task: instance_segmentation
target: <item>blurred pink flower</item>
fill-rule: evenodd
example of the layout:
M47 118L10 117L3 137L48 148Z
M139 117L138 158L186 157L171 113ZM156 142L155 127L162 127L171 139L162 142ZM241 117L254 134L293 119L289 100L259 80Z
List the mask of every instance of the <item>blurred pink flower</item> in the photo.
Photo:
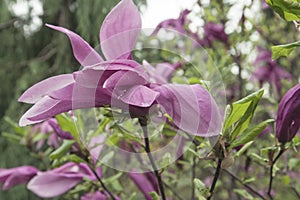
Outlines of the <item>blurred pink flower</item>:
M32 166L19 166L21 167L12 168L8 169L0 168L0 183L2 183L3 184L2 189L5 190L10 189L10 188L20 184L25 184L29 182L31 178L35 176L38 172L39 170L36 168Z
M275 87L277 94L281 97L282 84L281 81L283 79L288 79L288 80L292 79L292 78L291 74L281 67L274 61L272 59L272 53L269 51L260 47L258 47L258 55L255 61L254 62L256 69L253 73L253 78L257 79L261 85L265 82L268 82L271 86Z

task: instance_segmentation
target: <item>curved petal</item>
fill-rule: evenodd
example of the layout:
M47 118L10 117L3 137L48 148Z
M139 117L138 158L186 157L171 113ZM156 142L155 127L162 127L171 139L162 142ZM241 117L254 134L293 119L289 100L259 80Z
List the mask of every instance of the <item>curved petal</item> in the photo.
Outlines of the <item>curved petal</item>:
M122 0L119 4L115 6L112 10L106 17L104 21L100 30L100 34L101 48L107 60L112 60L120 58L125 58L125 59L129 58L134 47L141 27L141 18L137 8L131 0Z
M9 169L0 169L0 182L4 182L3 187L2 189L5 190L10 189L10 188L19 184L23 184L27 183L30 179L36 175L39 170L36 168L32 166L20 166L22 167L18 167Z
M118 71L113 74L108 78L106 80L103 85L104 88L108 88L112 89L117 88L123 89L121 88L127 88L134 85L145 85L147 82L143 77L139 76L140 75L131 71Z
M64 74L62 75L55 76L44 80L34 85L28 89L19 97L18 101L21 102L33 104L35 103L42 98L52 92L56 90L64 87L74 82L73 75L71 74Z
M81 177L75 177L69 178L71 177L66 177L62 174L57 174L53 172L47 172L36 175L29 183L28 182L27 188L34 193L40 197L45 198L50 198L58 196L65 193L66 192L75 186L80 182L81 182L83 178Z
M103 61L102 57L84 40L77 34L65 28L48 24L46 24L46 26L53 29L61 32L66 34L69 38L73 49L73 53L75 57L81 65L85 67L86 66L95 64L100 62Z
M132 87L128 90L123 90L115 89L113 93L113 97L114 97L121 100L122 101L127 104L140 107L150 107L154 102L159 95L159 93L145 86L139 85L138 86L134 86Z
M67 103L60 100L57 100L47 96L45 96L28 110L21 118L19 122L19 126L24 126L33 124L41 122L44 120L54 116L61 113L71 110L71 103ZM34 119L36 118L37 115L39 119Z
M174 122L177 127L191 134L200 136L205 137L216 136L221 133L222 123L222 118L217 106L214 100L208 92L202 86L198 85L183 85L168 84L160 86L154 88L155 91L159 91L160 95L157 99L157 103L161 105L164 110L172 117Z
M144 174L137 173L131 172L130 174L129 172L129 177L133 180L136 185L141 191L144 195L145 199L150 200L152 200L150 193L151 192L155 191L154 187Z
M65 112L72 110L83 108L99 107L105 105L109 104L111 101L111 97L108 93L106 89L100 88L87 88L83 87L78 84L72 84L65 87L55 91L50 94L44 97L40 100L27 111L21 118L19 122L19 126L24 126L37 123L43 121L56 115Z

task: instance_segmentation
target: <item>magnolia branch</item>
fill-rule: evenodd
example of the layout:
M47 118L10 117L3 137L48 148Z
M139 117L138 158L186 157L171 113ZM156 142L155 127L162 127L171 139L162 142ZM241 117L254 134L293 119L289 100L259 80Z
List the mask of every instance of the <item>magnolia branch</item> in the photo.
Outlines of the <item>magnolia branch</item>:
M101 178L100 178L95 170L92 166L89 166L91 170L101 185L101 186L108 194L112 200L116 200L116 198L114 196L106 186L103 182Z
M151 151L149 139L147 127L147 119L143 118L141 118L140 117L139 122L142 128L144 135L145 150L150 161L150 162L158 183L159 189L160 194L162 199L165 200L166 200L166 198L164 190L163 182L160 174L153 158Z

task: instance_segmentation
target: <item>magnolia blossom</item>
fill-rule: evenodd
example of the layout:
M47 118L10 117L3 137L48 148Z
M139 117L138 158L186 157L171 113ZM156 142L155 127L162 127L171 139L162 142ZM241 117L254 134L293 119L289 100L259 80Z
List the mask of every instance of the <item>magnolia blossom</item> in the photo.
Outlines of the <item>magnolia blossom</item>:
M186 30L186 26L189 22L188 18L187 20L187 15L192 11L186 9L180 13L180 16L176 19L169 19L165 20L158 24L156 28L152 34L153 35L158 33L161 28L164 28L176 31L182 34L185 34L190 31L187 28Z
M297 85L290 89L283 97L279 104L277 115L276 124L276 136L279 142L285 143L290 141L294 138L298 131L300 126L300 84L297 84Z
M272 53L269 51L260 47L258 47L258 55L254 63L254 64L257 68L253 73L253 77L257 79L260 83L261 85L265 82L266 82L270 83L274 88L275 86L278 95L281 96L282 83L281 82L282 79L292 79L292 78L291 74L281 67L274 61L272 59Z
M70 162L65 164L58 168L44 172L38 172L36 176L31 179L27 186L28 189L40 197L45 198L50 198L62 195L82 181L84 178L92 180L96 180L95 176L88 166L82 163L78 164Z
M150 194L150 192L158 192L158 186L155 178L152 172L143 173L145 174L131 172L130 174L129 172L129 177L133 180L136 185L141 191L146 199L148 200L152 200L152 198Z
M201 45L207 47L212 47L214 41L219 41L225 43L223 44L228 44L228 36L225 32L225 29L223 24L219 24L212 22L207 22L204 26L204 33L203 37L200 42Z
M168 19L160 23L156 28L152 34L153 35L158 33L160 29L164 28L166 29L173 30L180 33L181 34L186 35L192 38L194 41L193 47L198 46L196 45L201 45L205 47L212 47L214 41L218 41L222 42L226 44L228 43L228 36L225 32L224 26L222 24L218 24L213 22L207 22L204 26L204 31L203 38L199 38L198 33L196 32L191 31L188 27L189 22L191 21L187 19L187 15L192 11L186 10L184 10L177 19Z
M106 17L100 30L101 50L106 59L102 58L94 49L77 34L64 28L51 25L46 25L49 27L64 33L68 36L72 44L74 56L84 68L72 74L65 74L52 77L38 83L27 90L18 100L27 103L34 104L21 118L19 124L23 126L40 122L55 115L75 109L108 106L117 107L129 112L132 117L137 117L146 116L151 106L159 106L163 112L165 112L171 116L176 126L189 133L201 136L212 136L219 135L222 125L222 118L216 103L207 90L199 85L189 85L165 84L155 81L143 66L131 59L131 52L134 47L141 28L141 17L136 7L131 0L122 0ZM189 120L191 116L196 120Z
M5 190L10 189L10 188L20 184L25 184L33 177L37 174L39 170L36 168L32 166L21 166L19 167L7 169L0 168L0 183L2 183L3 184L2 189Z

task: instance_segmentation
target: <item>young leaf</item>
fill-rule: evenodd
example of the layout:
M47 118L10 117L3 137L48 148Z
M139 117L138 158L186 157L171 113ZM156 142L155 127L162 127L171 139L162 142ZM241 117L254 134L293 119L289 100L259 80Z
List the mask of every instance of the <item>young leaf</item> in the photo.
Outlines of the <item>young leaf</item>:
M284 19L288 21L296 20L300 20L300 2L296 0L266 0L266 1L272 9L276 12Z
M296 47L300 47L300 41L296 41L298 42L295 42L287 44L282 45L272 46L272 59L274 60L282 56L288 56Z
M254 138L264 130L269 123L274 122L274 120L273 119L269 119L265 121L264 121L257 125L251 128L244 131L241 136L237 138L237 139L233 141L229 147L229 148L233 148L249 142L254 140Z
M74 140L64 140L61 146L49 155L49 157L51 160L58 159L62 158L70 149L71 147L75 142Z
M81 141L79 135L79 133L75 124L73 123L75 122L64 114L60 114L62 115L57 115L56 118L58 122L58 124L59 124L63 131L70 132L71 134L74 138L76 142L80 145L81 145Z
M231 106L230 114L228 114L228 116L225 121L225 123L223 129L223 133L224 137L230 137L230 141L232 141L243 131L248 127L258 103L262 96L264 91L265 90L261 89L238 101L234 102Z

